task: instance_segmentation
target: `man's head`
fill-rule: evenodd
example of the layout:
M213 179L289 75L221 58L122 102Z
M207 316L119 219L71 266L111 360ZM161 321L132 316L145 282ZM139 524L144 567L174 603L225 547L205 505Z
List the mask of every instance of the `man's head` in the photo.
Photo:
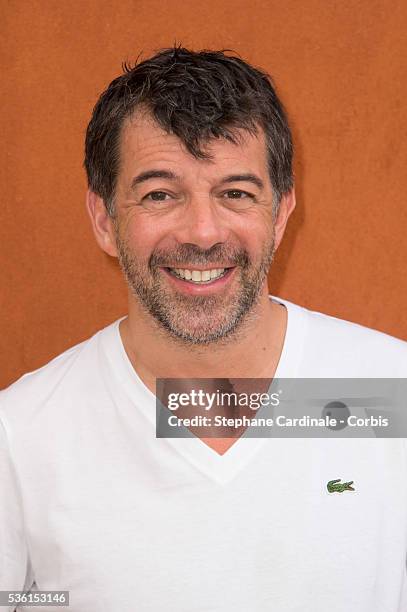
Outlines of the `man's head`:
M187 150L195 157L205 159L204 145L213 138L224 138L233 142L235 138L234 129L239 128L255 134L260 126L265 132L270 178L274 193L274 206L277 207L281 196L293 187L292 163L292 140L284 110L277 96L269 76L261 70L234 56L229 56L220 51L206 51L196 52L176 47L162 51L132 68L125 66L124 74L112 81L95 106L86 134L85 163L90 188L104 199L109 212L113 213L116 182L120 166L120 140L124 121L140 107L146 108L157 123L165 132L175 134L184 144Z
M267 271L283 233L286 221L294 205L291 137L283 109L266 74L236 57L230 57L221 52L195 52L176 48L161 52L115 79L98 101L87 131L85 164L89 183L88 207L99 244L108 253L118 257L132 293L147 313L172 336L189 343L206 344L231 336L252 311L265 287Z

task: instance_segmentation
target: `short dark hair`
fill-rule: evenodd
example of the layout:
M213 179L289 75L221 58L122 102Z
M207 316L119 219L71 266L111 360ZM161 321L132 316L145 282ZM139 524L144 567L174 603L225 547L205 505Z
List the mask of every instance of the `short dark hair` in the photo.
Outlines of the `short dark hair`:
M254 67L235 55L227 55L225 51L204 50L195 52L179 46L163 50L152 57L133 66L123 65L123 74L112 81L96 103L86 134L85 155L84 165L86 169L89 187L103 199L109 214L114 215L114 197L120 160L120 138L123 122L139 107L145 108L166 132L175 134L184 144L189 152L198 159L209 159L208 154L201 147L212 138L222 138L237 143L235 128L242 128L252 134L257 134L259 125L264 130L267 144L269 172L277 207L281 199L293 186L292 161L293 150L291 134L284 109L276 93L270 76L262 70Z

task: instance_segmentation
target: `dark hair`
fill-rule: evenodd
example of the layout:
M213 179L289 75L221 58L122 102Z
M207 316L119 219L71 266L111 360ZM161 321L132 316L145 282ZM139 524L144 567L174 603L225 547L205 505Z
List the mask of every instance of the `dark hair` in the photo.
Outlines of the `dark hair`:
M145 107L164 130L179 137L189 152L197 158L208 159L209 155L200 148L212 138L224 138L232 142L237 142L235 128L242 128L255 135L259 126L264 130L266 138L270 178L277 207L282 195L290 190L293 184L292 163L292 140L284 109L277 96L270 77L262 70L254 67L234 55L226 55L224 51L191 51L180 46L160 51L151 58L137 64L133 67L123 64L124 73L112 81L97 102L87 129L84 162L88 178L89 187L103 199L109 214L114 215L114 198L117 175L119 170L120 138L123 122L139 107Z

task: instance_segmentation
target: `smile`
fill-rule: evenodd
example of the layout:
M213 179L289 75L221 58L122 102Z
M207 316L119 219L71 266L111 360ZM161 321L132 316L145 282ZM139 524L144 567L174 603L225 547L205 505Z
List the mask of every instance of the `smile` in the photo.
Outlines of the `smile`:
M224 276L228 272L229 268L216 268L204 270L185 269L171 268L167 268L170 273L177 278L196 284L207 284L212 282Z

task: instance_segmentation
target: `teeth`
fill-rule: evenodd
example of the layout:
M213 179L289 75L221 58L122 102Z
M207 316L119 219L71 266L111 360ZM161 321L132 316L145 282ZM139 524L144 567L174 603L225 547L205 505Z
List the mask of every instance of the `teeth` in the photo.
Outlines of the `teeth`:
M178 269L174 268L170 270L177 276L186 280L191 280L197 283L204 283L217 278L223 275L225 271L225 268L207 270L199 271L201 270Z

